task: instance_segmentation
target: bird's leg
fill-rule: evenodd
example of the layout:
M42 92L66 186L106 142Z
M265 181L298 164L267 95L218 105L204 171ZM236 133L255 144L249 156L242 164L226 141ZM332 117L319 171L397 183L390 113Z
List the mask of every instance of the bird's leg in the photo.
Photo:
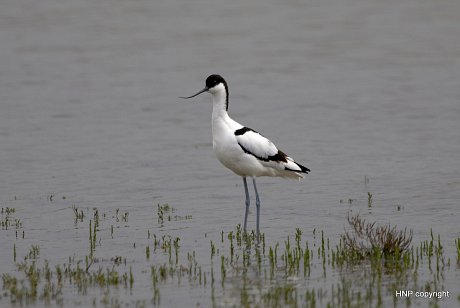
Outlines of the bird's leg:
M257 238L259 238L260 233L259 229L260 211L260 201L259 196L256 185L255 177L253 177L253 183L256 196L256 210L257 214L256 219L256 224Z
M246 178L247 177L243 177L244 186L245 190L245 194L246 198L245 203L245 211L244 228L244 232L246 232L247 223L249 207L250 203L250 199L248 189Z

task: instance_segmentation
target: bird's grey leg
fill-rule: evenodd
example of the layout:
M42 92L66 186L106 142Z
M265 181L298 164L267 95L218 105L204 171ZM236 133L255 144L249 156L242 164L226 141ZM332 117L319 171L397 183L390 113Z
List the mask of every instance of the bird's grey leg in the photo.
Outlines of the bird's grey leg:
M246 178L247 177L243 177L244 186L245 190L245 194L246 198L245 203L245 211L244 228L244 232L246 232L247 223L249 207L250 203L250 199L248 189Z
M256 185L255 177L253 177L253 183L256 196L256 209L257 213L256 220L256 224L257 236L258 238L260 233L259 230L260 210L260 201L259 196Z

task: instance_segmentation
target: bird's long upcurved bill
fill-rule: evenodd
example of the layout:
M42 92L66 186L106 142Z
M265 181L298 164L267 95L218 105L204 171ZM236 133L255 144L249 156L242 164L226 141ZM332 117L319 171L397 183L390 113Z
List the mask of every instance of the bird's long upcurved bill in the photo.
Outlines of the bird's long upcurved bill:
M200 91L197 93L191 96L187 97L180 97L178 98L187 99L192 98L200 94L209 90L206 86L205 88Z

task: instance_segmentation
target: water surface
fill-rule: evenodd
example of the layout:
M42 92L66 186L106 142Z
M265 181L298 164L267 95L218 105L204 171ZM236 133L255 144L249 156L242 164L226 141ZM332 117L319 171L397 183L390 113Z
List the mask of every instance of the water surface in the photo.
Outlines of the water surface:
M96 256L108 259L120 254L135 263L144 259L144 252L131 248L136 239L145 239L147 231L180 235L182 250L195 249L208 256L209 246L195 247L197 238L230 230L243 220L244 193L241 179L222 167L212 154L210 121L211 109L210 98L203 95L189 102L176 97L191 94L202 88L207 75L218 72L230 83L230 116L272 139L277 146L313 171L303 182L264 178L258 180L262 203L261 226L269 242L282 241L298 227L310 238L314 229L323 230L336 241L345 228L348 211L359 212L372 220L414 230L414 243L428 238L431 230L440 236L454 261L454 240L459 237L460 167L460 42L459 1L401 1L336 0L316 1L170 1L163 3L148 1L40 1L14 0L0 3L0 206L15 208L26 237L17 239L13 231L1 230L0 273L15 271L11 253L15 243L21 260L32 244L41 246L40 258L55 264L64 263L70 255L86 256L88 221L75 225L72 205L91 215L93 207L113 218L117 209L129 213L128 228L118 227L126 232L114 242L100 244ZM182 214L194 217L158 227L156 214L157 204L169 203ZM458 300L458 269L443 285L456 296L438 303L447 307ZM188 290L181 289L174 301L164 294L164 301L180 307L189 301ZM150 300L150 285L137 283L138 292L130 300ZM210 295L194 291L193 299L207 307ZM367 192L373 194L373 207L367 209ZM255 226L254 212L248 225ZM75 304L71 295L68 304Z

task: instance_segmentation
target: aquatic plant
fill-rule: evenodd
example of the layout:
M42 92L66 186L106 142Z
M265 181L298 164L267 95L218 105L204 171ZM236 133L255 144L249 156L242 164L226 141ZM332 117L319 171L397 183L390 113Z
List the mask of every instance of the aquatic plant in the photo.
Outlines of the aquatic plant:
M407 229L399 230L395 226L387 225L376 225L376 222L367 222L359 214L347 217L348 222L352 229L351 231L346 231L342 238L345 247L358 256L364 257L369 255L377 250L384 255L394 255L405 251L409 249L412 239L412 230L407 231Z

